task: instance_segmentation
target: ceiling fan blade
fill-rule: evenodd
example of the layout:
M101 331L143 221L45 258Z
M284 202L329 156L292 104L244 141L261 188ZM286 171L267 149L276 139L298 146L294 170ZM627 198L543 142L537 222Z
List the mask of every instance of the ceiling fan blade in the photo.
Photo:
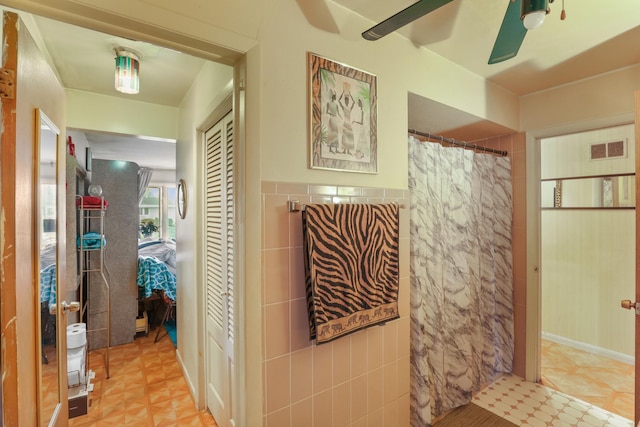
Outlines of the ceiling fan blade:
M521 19L521 0L517 0L512 2L510 1L488 62L490 64L498 63L512 58L516 56L527 32Z
M420 0L371 28L362 33L362 37L368 40L374 41L402 27L436 9L452 1L453 0Z

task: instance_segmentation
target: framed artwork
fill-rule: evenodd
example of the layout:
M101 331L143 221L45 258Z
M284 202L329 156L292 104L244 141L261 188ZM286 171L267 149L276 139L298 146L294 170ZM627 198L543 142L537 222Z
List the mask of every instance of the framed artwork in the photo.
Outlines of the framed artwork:
M310 109L309 113L310 123L310 168L365 173L377 173L377 103L376 76L368 73L307 52L308 60Z

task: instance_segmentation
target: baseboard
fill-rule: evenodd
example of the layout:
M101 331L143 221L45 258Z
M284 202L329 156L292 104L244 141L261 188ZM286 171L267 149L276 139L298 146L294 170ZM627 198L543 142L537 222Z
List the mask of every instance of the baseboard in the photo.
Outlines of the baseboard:
M186 369L182 359L180 351L177 348L175 353L178 365L179 365L186 383L189 389L191 395L196 403L198 397L195 388L191 379Z
M600 347L578 341L543 331L541 334L542 339L543 339L563 345L606 357L631 365L635 365L635 357Z

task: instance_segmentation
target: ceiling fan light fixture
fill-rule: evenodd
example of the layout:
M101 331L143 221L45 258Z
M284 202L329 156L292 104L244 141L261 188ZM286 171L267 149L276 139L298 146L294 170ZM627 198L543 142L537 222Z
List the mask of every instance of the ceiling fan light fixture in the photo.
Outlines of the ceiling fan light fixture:
M116 49L115 68L115 89L120 92L128 94L135 94L139 93L139 74L140 60L138 55L126 49Z
M548 0L522 0L521 7L521 18L526 29L531 30L538 28L543 24L548 10Z

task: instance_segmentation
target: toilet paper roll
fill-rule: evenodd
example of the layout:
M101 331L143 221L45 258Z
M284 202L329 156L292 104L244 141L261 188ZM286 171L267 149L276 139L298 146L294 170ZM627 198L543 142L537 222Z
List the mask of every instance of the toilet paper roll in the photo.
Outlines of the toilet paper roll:
M84 359L86 354L84 345L80 347L72 348L67 349L67 360L78 358Z
M81 384L85 384L85 365L83 357L73 357L67 359L68 381L68 386L76 386Z
M73 329L67 329L67 348L75 348L83 346L86 344L86 329L78 328Z
M78 329L82 329L86 330L86 323L74 323L67 326L67 330Z

